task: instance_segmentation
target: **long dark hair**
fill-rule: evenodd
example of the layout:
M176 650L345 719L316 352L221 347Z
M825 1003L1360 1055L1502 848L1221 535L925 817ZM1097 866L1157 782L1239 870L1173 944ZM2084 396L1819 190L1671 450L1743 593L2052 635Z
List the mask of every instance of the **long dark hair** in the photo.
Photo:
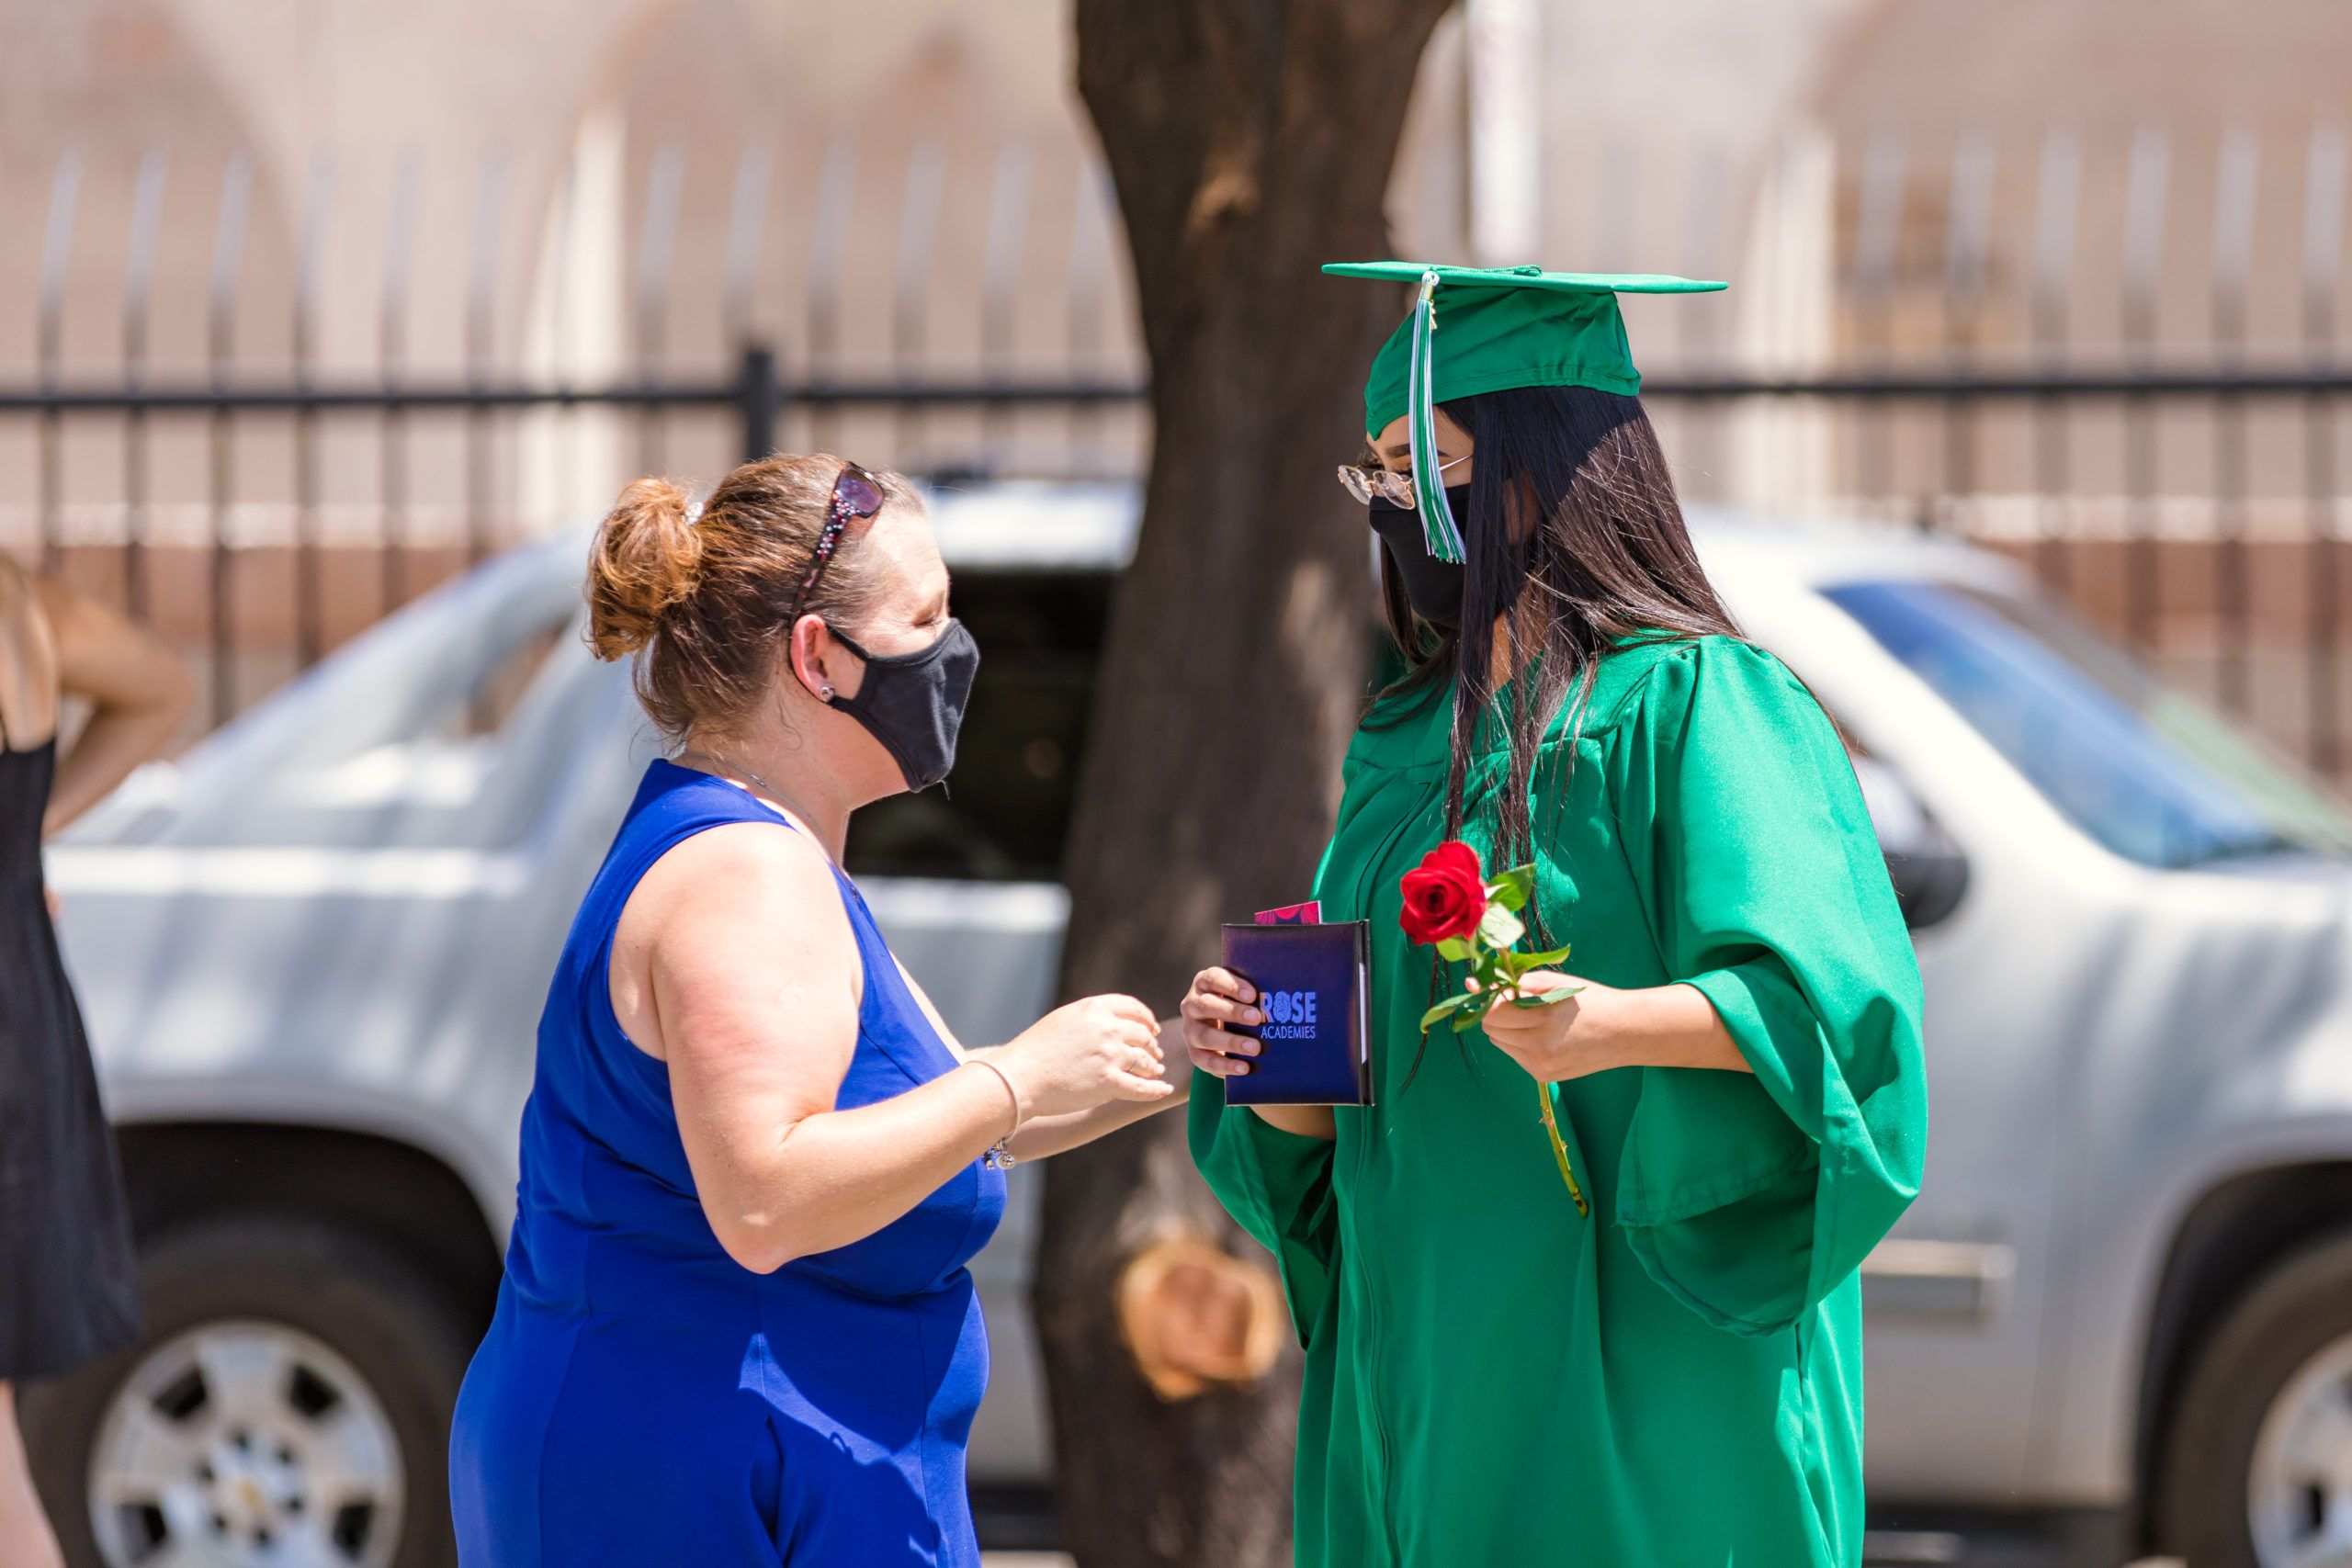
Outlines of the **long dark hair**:
M1463 611L1459 628L1440 628L1414 615L1384 550L1380 564L1383 613L1408 671L1375 697L1366 726L1391 728L1452 691L1453 699L1446 819L1447 838L1459 837L1465 816L1464 786L1472 760L1499 738L1507 744L1508 767L1502 786L1479 807L1494 814L1489 859L1499 868L1533 859L1532 777L1541 743L1566 705L1575 703L1574 728L1579 733L1600 659L1618 638L1634 635L1670 640L1738 632L1697 561L1657 435L1638 399L1580 387L1541 387L1485 393L1440 404L1474 442L1475 464L1466 514L1456 518L1466 548ZM1494 683L1497 635L1507 640L1506 669L1518 670L1506 711ZM1542 909L1531 903L1532 931L1544 946L1553 945Z

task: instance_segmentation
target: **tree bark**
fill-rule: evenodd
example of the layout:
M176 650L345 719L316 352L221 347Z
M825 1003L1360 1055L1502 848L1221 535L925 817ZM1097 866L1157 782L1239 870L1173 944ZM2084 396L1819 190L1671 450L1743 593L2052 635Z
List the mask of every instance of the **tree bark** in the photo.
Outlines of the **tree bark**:
M1305 897L1337 796L1337 763L1358 716L1373 624L1367 531L1330 473L1360 446L1360 389L1372 350L1404 310L1399 292L1319 276L1321 262L1389 255L1383 202L1419 56L1448 0L1076 0L1079 87L1100 135L1126 227L1150 371L1155 441L1137 552L1116 593L1065 870L1073 902L1062 977L1065 995L1128 990L1170 1015L1194 970L1216 960L1217 924ZM1155 1393L1122 1337L1115 1304L1128 1265L1148 1247L1197 1238L1267 1269L1272 1261L1226 1218L1192 1168L1181 1115L1166 1115L1048 1165L1034 1303L1050 1387L1062 1534L1083 1568L1265 1568L1288 1562L1298 1357L1291 1349L1272 1375L1174 1400Z

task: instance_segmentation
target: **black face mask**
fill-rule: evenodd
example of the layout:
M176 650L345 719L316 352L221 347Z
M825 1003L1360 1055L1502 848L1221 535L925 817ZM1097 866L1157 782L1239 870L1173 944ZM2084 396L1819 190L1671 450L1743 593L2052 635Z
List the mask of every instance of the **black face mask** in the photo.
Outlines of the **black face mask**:
M1412 611L1422 619L1442 628L1455 628L1461 618L1465 570L1462 564L1443 562L1429 553L1419 515L1416 509L1396 506L1374 496L1369 504L1369 524L1382 542L1397 574ZM1471 487L1465 484L1447 488L1444 493L1458 525L1467 517Z
M910 790L920 791L945 779L953 765L959 729L979 660L978 644L961 622L953 620L931 645L905 655L871 654L835 627L831 635L865 662L865 673L855 694L839 699L837 705L857 720L891 753Z

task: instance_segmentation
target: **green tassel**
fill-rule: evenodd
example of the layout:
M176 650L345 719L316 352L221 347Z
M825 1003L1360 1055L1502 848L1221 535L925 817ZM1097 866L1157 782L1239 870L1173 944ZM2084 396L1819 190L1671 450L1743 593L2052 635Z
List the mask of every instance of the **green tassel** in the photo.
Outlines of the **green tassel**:
M1444 493L1434 426L1433 379L1433 334L1436 330L1435 298L1440 275L1430 269L1420 277L1414 309L1412 351L1408 370L1408 438L1413 462L1417 502L1429 553L1440 561L1460 564L1464 556L1463 542Z

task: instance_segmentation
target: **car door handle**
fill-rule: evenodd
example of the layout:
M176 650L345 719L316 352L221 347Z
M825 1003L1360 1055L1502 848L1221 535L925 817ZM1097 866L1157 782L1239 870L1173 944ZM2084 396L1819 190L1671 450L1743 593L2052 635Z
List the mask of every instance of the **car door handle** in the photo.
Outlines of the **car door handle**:
M2004 1244L1894 1237L1883 1240L1861 1265L1865 1307L1875 1314L1931 1319L1955 1325L1985 1323L1996 1316L2006 1303L2016 1263L2014 1249Z

